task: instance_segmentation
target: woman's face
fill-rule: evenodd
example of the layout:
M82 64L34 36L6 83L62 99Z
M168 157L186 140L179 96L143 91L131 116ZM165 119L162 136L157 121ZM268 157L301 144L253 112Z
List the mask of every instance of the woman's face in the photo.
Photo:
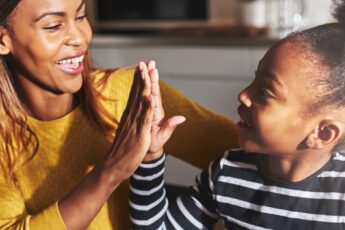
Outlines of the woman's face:
M86 18L84 1L80 0L21 0L18 6L9 19L9 25L6 30L9 38L8 44L10 60L18 77L18 82L22 88L35 91L39 93L50 93L57 95L68 93L72 94L78 91L81 87L82 83L83 59L88 47L92 34L89 23Z

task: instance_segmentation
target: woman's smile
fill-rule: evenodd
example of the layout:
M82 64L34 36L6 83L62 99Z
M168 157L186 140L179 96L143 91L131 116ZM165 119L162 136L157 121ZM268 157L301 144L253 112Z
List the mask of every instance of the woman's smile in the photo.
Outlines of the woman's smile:
M70 55L72 56L67 57L56 62L57 66L65 73L67 74L76 75L81 74L84 68L83 61L85 55L85 51L82 51L75 55Z

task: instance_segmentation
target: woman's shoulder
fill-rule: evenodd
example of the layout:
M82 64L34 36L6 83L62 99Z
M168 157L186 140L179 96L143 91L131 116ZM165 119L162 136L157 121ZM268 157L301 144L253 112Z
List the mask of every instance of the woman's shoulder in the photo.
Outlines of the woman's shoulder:
M97 82L103 81L107 83L115 83L120 81L123 82L127 82L131 85L134 75L135 71L135 67L131 66L126 67L109 69L95 69L93 73L94 79Z
M123 93L128 94L130 90L133 80L135 72L135 67L131 66L126 67L113 69L98 69L94 70L93 74L95 83L97 88L103 95L108 96L114 95L114 93L118 94L122 94Z

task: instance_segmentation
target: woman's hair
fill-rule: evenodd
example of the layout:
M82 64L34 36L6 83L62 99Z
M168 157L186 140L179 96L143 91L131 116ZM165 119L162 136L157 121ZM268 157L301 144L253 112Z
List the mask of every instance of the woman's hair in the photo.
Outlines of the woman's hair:
M308 112L309 116L330 108L337 108L345 106L345 0L333 0L333 10L332 14L338 22L325 24L293 33L286 38L285 41L299 41L295 43L297 47L304 47L305 49L297 48L299 53L309 57L316 67L314 74L314 88L317 88L317 100L312 105ZM335 148L335 151L344 150L345 144L345 140L341 140Z
M15 89L14 78L15 76L7 57L0 55L0 137L2 140L0 143L0 163L1 168L9 178L16 182L15 171L19 167L32 159L38 150L39 143L35 134L30 128L27 121L27 115L19 98ZM100 100L102 97L98 89L100 85L105 84L109 76L113 71L106 72L101 80L96 82L92 74L93 70L91 67L91 60L89 52L87 52L84 59L83 84L81 90L78 95L82 107L93 122L103 130L107 138L111 137L115 130L114 124L119 122L101 106ZM21 0L0 0L0 26L6 27L10 25L10 17L18 5Z

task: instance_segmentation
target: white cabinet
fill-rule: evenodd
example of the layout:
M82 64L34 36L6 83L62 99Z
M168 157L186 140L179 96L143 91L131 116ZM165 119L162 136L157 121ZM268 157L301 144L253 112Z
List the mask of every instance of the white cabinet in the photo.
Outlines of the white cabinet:
M238 105L237 96L240 91L252 81L257 64L265 52L268 47L253 47L215 46L200 45L187 46L183 44L178 45L162 44L157 45L155 44L138 45L134 44L121 46L120 44L109 45L94 43L91 49L95 65L103 67L119 67L123 66L134 65L141 60L156 60L161 79L165 80L183 93L194 100L199 102L209 108L231 117L237 118L236 110Z
M90 49L96 66L107 68L110 67L121 67L135 64L142 60L156 60L159 71L160 78L169 83L187 96L211 109L231 117L237 119L237 108L238 104L237 97L238 93L252 81L258 62L262 57L266 51L268 46L244 46L238 47L231 44L193 44L187 45L182 42L177 44L149 42L145 43L113 40L109 39L106 42L95 39ZM195 176L200 170L176 159L170 157L167 161L166 180L171 183L188 185L193 183Z

